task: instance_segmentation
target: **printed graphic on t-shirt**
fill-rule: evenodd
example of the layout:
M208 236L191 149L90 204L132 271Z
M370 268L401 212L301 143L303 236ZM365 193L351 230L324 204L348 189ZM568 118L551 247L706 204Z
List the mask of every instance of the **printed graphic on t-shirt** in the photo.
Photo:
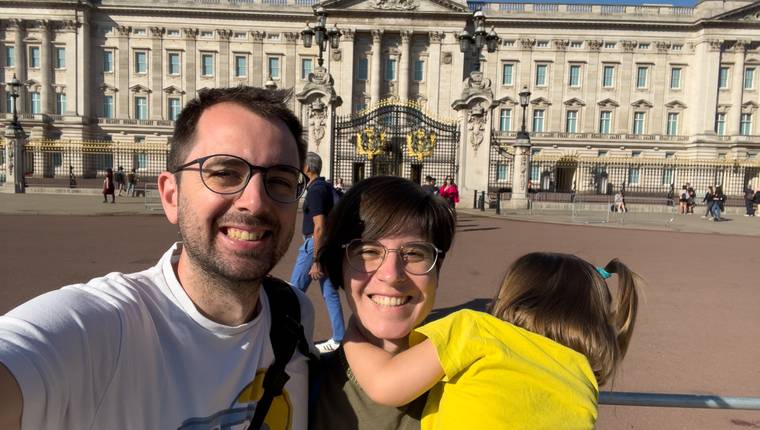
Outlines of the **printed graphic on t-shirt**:
M263 381L266 369L259 369L256 373L254 380L244 387L230 407L207 417L187 419L177 430L243 430L247 429L250 421L253 417L257 404L263 395ZM273 399L272 403L262 426L262 430L292 430L292 422L293 410L291 400L286 389L283 389L283 393Z

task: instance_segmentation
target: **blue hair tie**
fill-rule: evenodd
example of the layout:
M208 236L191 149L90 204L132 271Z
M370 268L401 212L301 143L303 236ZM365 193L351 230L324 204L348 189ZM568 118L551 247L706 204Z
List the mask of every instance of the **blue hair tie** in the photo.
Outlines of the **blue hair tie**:
M607 279L611 277L612 275L603 268L601 267L596 267L596 271L600 274L603 279Z

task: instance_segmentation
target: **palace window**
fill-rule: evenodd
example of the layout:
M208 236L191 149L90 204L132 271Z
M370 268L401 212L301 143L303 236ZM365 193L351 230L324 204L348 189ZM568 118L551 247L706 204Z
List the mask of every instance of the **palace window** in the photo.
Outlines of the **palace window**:
M614 84L614 66L609 65L605 65L603 69L603 75L602 86L606 88L611 88Z
M719 74L719 81L718 85L720 89L727 89L728 87L729 67L720 67Z
M247 61L247 57L244 55L236 55L234 58L234 77L243 77L247 76L247 68L248 70Z
M134 54L134 69L135 73L147 73L148 69L147 58L147 52L143 51L136 51Z
M214 76L214 54L207 53L201 55L201 76Z
M41 63L40 56L40 47L34 46L33 46L29 48L29 67L32 68L39 68Z
M648 71L648 67L646 66L638 66L637 70L636 83L636 88L646 88L647 86Z
M670 82L670 88L673 89L680 89L681 87L681 68L679 67L673 67L672 69L671 67Z
M135 119L142 120L146 120L148 117L148 111L147 96L134 96L134 115Z
M678 134L678 122L679 114L675 112L669 112L667 118L667 135L673 136Z
M747 90L749 90L753 89L754 83L754 76L755 68L746 68L744 72L743 88Z
M41 112L41 96L39 92L35 91L34 92L30 92L31 108L31 113L34 114L40 114Z
M181 71L180 58L180 53L176 52L169 52L168 55L168 74L174 76L180 75Z
M567 133L577 133L577 125L578 111L572 110L571 111L567 111L566 116L566 125L565 129Z
M548 66L545 64L539 64L536 66L535 83L536 86L546 86L547 72Z
M537 109L533 111L533 123L532 132L544 132L544 117L545 111L542 109Z
M512 115L512 108L505 108L500 110L499 123L499 131L511 131Z
M418 82L422 82L424 79L424 61L422 60L416 60L414 63L413 73L413 77L414 81Z
M311 58L302 58L301 63L301 79L304 80L308 79L309 73L310 75L313 71L313 59Z
M568 84L572 87L580 87L580 81L581 65L571 65L569 71L569 80Z
M106 73L112 73L114 69L113 64L113 51L109 50L107 50L103 52L103 71Z
M639 184L640 172L638 167L631 167L628 171L628 179L627 183L630 185L637 185Z
M356 79L360 81L366 81L368 78L368 60L365 56L365 58L360 58L358 62L357 61L357 66Z
M611 123L612 111L601 111L600 113L599 132L603 134L609 134L611 129Z
M65 56L66 52L65 48L61 47L57 47L55 48L54 67L57 69L64 69L66 66L66 60Z
M496 180L500 182L507 181L509 180L509 164L499 163L496 167Z
M513 85L513 75L514 65L510 63L504 63L502 69L502 85Z
M396 59L390 58L389 57L386 61L385 68L385 80L390 81L392 81L396 79Z
M111 95L104 95L103 102L103 117L106 118L113 118L114 114L113 106L113 96Z
M5 66L8 67L15 67L15 51L14 47L6 47L5 50Z
M747 136L751 134L752 118L752 113L742 113L740 120L740 135Z
M64 115L66 111L66 94L62 93L57 93L55 98L56 102L56 109L55 114L58 115Z
M673 183L673 168L671 167L665 167L662 172L661 185L669 185Z
M644 134L645 128L645 112L634 112L633 128L632 133L635 134Z
M179 116L181 108L180 99L176 97L169 97L168 100L168 120L176 121Z
M725 135L726 118L726 114L724 113L718 113L716 116L715 130L716 134L721 136Z
M268 57L268 70L269 76L273 79L280 79L281 74L280 73L281 68L280 65L280 57Z

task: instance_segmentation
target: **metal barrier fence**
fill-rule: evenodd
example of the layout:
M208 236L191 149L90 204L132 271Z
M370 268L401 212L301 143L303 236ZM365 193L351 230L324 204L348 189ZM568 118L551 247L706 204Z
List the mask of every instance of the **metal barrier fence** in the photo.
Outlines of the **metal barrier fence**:
M123 167L125 177L134 168L139 183L154 182L159 174L166 169L166 165L169 147L165 144L155 144L124 142L57 140L32 140L27 143L25 150L25 173L27 186L87 188L100 188L108 167L116 171L118 167Z
M730 197L728 205L743 205L741 198L746 187L760 188L760 160L684 160L673 158L664 158L658 159L635 157L582 157L544 158L539 155L531 160L529 175L529 188L535 192L539 192L613 195L618 191L623 191L629 196L672 198L677 195L683 185L689 183L701 198L708 186L721 185L725 194Z
M609 405L688 408L725 409L760 410L760 398L752 397L735 397L711 395L674 394L652 393L620 392L600 392L599 400L599 404Z

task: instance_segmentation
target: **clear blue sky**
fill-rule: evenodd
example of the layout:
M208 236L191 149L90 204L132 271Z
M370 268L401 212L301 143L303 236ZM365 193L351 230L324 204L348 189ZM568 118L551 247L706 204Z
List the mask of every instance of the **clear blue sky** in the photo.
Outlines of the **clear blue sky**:
M691 7L695 5L697 0L617 0L473 0L476 1L480 1L506 3L547 3L570 4L622 4L626 5L649 4L681 6L686 6Z

